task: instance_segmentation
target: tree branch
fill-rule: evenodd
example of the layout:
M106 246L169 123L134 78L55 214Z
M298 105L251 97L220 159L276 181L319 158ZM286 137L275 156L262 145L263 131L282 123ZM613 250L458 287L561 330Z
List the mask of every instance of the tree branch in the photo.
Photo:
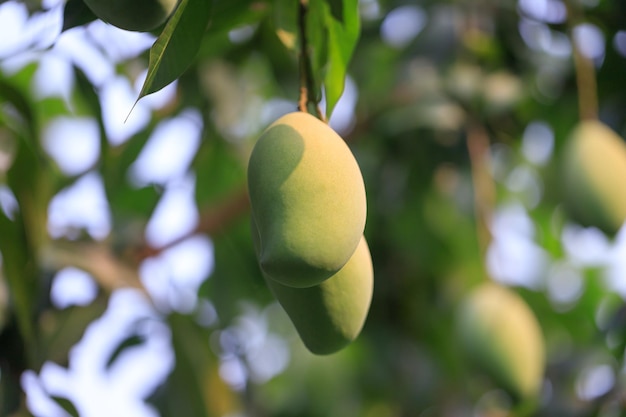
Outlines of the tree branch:
M477 238L481 253L484 258L492 238L489 226L495 204L495 189L492 177L489 171L489 141L488 134L482 126L474 121L470 121L467 128L467 145L470 159L474 192L474 204L475 210Z
M248 211L249 206L248 190L244 187L216 205L211 207L202 214L197 226L189 233L162 247L152 247L146 244L134 249L130 249L130 256L120 256L113 252L107 243L61 240L53 241L41 250L41 263L43 267L52 270L58 270L68 267L73 267L83 270L93 276L101 288L110 293L119 288L135 288L147 295L147 291L142 283L137 270L138 265L146 258L156 256L165 250L183 241L193 235L202 233L212 235L222 233L230 224Z
M42 264L46 267L54 270L58 270L67 267L75 267L89 273L105 291L111 292L120 288L135 288L147 294L136 270L116 257L106 244L91 242L77 242L60 240L53 242L42 251Z
M199 221L195 228L188 233L163 246L155 247L145 244L134 251L133 260L138 264L144 259L155 256L168 249L197 234L204 234L212 236L222 233L236 220L241 216L247 213L250 207L249 197L246 187L243 187L221 201L217 204L206 209L201 213Z
M598 120L598 103L597 90L596 73L593 61L588 57L583 54L578 45L574 36L574 28L585 20L582 11L576 6L572 0L566 1L568 17L569 36L572 44L574 65L578 96L579 118L582 120Z

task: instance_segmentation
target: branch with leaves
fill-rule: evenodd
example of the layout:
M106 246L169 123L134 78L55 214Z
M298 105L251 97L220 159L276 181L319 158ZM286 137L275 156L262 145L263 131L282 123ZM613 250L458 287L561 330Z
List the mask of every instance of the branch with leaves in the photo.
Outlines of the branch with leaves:
M340 2L335 2L327 0L299 0L297 13L298 49L300 80L298 107L300 111L307 111L310 106L314 108L318 118L326 122L332 113L344 90L348 66L360 35L360 20L357 0L347 0ZM323 89L326 105L325 111L320 107Z

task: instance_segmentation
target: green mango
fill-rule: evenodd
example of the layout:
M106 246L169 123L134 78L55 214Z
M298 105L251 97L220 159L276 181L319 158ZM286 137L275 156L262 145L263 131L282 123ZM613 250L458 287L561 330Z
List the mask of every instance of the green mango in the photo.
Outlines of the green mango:
M487 282L477 287L464 298L458 310L457 322L460 340L463 347L471 360L493 378L500 385L518 399L536 399L542 384L545 362L545 351L543 337L538 321L532 311L519 295L507 288L491 282Z
M84 0L86 4L98 18L110 24L119 28L131 31L147 32L152 30L164 23L173 12L179 0Z
M260 241L258 257L261 268L268 277L284 285L299 288L311 287L319 284L333 275L343 267L354 252L363 234L366 218L366 199L364 183L358 164L346 143L327 125L308 113L296 112L281 117L266 129L253 148L248 165L248 186L252 215L258 227Z
M316 286L305 288L295 288L283 285L264 275L267 285L288 315L307 349L314 354L323 355L335 353L354 341L361 331L368 313L373 293L373 269L371 257L366 240L363 236L350 260L333 276ZM253 240L257 250L259 242L253 220Z
M579 123L572 132L564 149L562 164L564 183L564 205L572 219L585 226L594 226L613 236L620 228L626 220L626 144L622 138L602 122L587 120Z

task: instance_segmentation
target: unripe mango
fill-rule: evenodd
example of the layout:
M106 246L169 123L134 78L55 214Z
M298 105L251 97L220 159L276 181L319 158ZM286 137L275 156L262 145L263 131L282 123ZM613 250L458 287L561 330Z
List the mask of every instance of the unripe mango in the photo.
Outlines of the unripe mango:
M252 215L257 225L260 241L258 255L261 268L268 277L284 285L299 288L309 287L320 284L341 269L352 256L363 234L366 217L366 200L364 183L358 164L346 143L327 125L308 113L296 112L281 117L266 129L252 151L248 168L248 184Z
M594 226L611 235L615 234L626 220L626 143L612 130L602 122L588 120L580 122L572 132L564 151L562 168L564 180L565 206L574 220L586 226Z
M535 316L523 299L514 292L502 286L489 282L481 285L472 291L463 301L458 311L458 327L461 343L472 360L504 388L519 399L536 397L542 384L545 362L544 342L541 330Z
M160 25L164 23L173 12L179 0L84 0L86 4L98 18L110 24L119 28L131 31L147 32L156 28Z
M322 355L330 354L339 351L357 338L365 322L373 294L373 270L371 257L365 238L362 238L353 255L343 268L331 277L318 285L306 288L295 288L282 285L266 277L267 284L292 321L301 339L308 350L315 354Z

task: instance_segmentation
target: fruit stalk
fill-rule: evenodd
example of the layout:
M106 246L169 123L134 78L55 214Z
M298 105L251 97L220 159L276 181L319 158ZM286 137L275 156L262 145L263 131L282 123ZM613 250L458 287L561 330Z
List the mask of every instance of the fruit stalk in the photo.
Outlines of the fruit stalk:
M313 93L315 88L313 79L312 68L309 55L309 48L306 25L306 18L308 10L308 0L300 0L298 10L298 20L300 47L299 56L300 88L298 106L299 111L303 112L307 112L308 104L310 103L315 106L316 112L319 119L326 122L325 116L315 98Z

